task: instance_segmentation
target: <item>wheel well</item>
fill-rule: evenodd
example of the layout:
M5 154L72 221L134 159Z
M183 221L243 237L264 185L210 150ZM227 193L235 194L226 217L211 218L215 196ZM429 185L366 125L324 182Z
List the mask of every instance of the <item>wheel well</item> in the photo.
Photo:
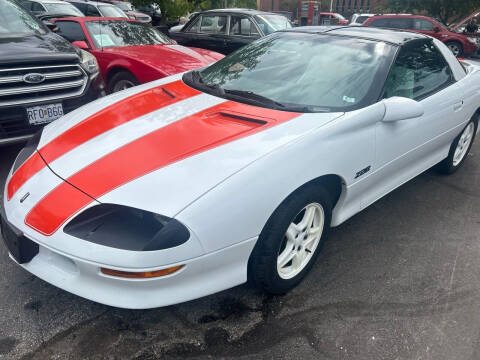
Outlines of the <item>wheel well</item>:
M107 74L107 78L106 80L107 84L108 84L114 75L120 72L127 72L133 75L130 71L122 67L113 67L112 70L111 68Z
M343 179L339 176L334 174L328 174L330 175L325 175L312 180L308 183L303 186L312 183L316 183L326 188L331 197L333 207L334 209L342 193L344 187L344 183Z

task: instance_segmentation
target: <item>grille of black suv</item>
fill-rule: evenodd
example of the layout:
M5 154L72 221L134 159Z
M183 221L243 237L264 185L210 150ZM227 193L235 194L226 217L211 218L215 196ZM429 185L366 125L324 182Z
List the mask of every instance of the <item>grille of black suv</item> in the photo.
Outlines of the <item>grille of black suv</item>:
M11 66L0 66L0 107L6 106L17 105L59 100L70 97L76 96L82 94L88 81L87 75L78 63L55 63L51 64L34 64ZM37 83L29 83L28 78L38 78L44 78L44 80Z

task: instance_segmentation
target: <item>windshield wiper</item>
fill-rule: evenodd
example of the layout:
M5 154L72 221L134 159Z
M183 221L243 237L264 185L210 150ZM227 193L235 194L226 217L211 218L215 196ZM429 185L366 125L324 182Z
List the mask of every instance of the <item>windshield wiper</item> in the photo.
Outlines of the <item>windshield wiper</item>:
M269 105L278 108L286 108L287 106L281 103L269 98L251 91L239 90L233 90L223 89L224 93L240 97L245 99L252 100L263 105Z
M204 83L203 79L199 71L194 70L190 73L191 75L191 79L198 87L212 91L215 94L220 96L224 96L225 94L224 89L219 86L218 84L214 84L212 85Z

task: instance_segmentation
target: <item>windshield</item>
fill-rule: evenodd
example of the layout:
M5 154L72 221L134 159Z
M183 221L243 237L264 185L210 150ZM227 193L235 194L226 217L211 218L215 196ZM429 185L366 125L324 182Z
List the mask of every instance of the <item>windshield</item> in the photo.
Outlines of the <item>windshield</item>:
M94 43L95 47L99 48L106 47L114 47L131 46L144 45L167 44L174 43L168 37L148 24L126 21L102 20L104 21L90 21L85 23L88 31Z
M84 16L84 14L74 6L68 3L44 3L43 5L46 7L49 13L56 14L68 15L77 16Z
M368 16L360 16L356 19L355 23L362 24L370 17Z
M128 18L128 16L121 10L117 7L112 5L99 5L98 8L101 14L105 17L115 17Z
M0 36L23 36L36 33L45 34L46 30L42 27L38 21L34 18L19 5L9 0L0 0Z
M250 98L254 95L259 101L259 96L269 99L272 106L274 101L278 109L307 112L347 111L364 107L377 101L387 74L396 47L381 42L331 35L288 32L281 32L252 43L235 52L200 72L197 77L191 75L191 85L203 91L228 98L231 91L237 101L242 101L239 95L243 94Z
M124 11L134 11L132 4L125 2L117 2L119 3L115 3L115 6L119 8Z
M285 17L281 15L255 15L255 18L259 26L265 35L267 35L279 30L283 30L292 28L290 21Z

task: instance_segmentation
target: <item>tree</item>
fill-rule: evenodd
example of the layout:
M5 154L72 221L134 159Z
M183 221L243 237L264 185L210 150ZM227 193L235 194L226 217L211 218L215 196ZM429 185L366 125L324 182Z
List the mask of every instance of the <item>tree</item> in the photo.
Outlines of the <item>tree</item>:
M420 13L424 12L428 15L439 19L445 24L451 24L457 22L471 13L476 9L480 7L480 0L389 0L386 7L388 9L381 9L384 10L388 10L395 13L404 12L413 12Z

